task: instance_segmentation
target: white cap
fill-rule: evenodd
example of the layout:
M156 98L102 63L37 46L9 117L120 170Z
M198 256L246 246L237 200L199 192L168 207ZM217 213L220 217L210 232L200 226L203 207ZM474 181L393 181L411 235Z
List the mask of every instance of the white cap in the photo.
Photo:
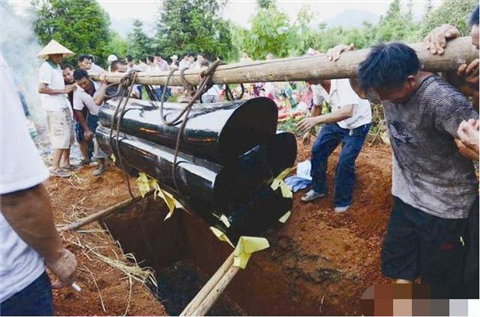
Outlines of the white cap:
M108 56L107 60L109 64L110 64L115 61L118 60L117 56L112 54Z

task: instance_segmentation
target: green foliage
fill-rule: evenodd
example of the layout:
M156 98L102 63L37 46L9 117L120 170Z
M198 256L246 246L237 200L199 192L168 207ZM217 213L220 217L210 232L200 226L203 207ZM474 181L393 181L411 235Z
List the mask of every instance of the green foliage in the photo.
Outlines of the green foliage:
M260 9L267 9L272 6L276 6L276 1L274 0L257 0L257 4Z
M292 41L296 38L295 29L290 26L290 22L287 14L281 11L274 6L270 6L267 8L260 8L257 14L253 17L250 30L239 28L236 29L234 35L237 39L236 43L241 47L243 51L247 52L252 59L264 59L270 53L277 57L288 57Z
M478 5L478 0L464 0L460 1L452 0L446 0L436 9L430 12L421 23L420 36L422 38L426 36L431 30L443 24L449 24L457 27L462 36L469 36L471 28L468 23L471 14L476 5Z
M412 19L412 16L402 10L400 6L400 0L394 0L391 4L385 16L381 18L380 22L375 28L375 42L388 42L396 40L415 40L417 37L418 24L414 23Z
M173 54L182 55L186 53L203 53L213 60L220 56L227 60L239 56L232 43L229 23L221 18L222 12L226 4L226 0L164 0L161 6L157 23L157 44L156 49L164 55L169 56Z
M91 54L97 57L97 63L102 65L109 53L109 47L106 43L110 43L111 33L109 29L110 23L108 14L104 11L96 0L32 0L31 5L31 9L35 15L34 28L35 32L39 37L41 44L45 45L52 39L54 39L77 54Z
M251 26L249 30L236 26L233 30L233 41L240 51L246 51L253 59L263 59L269 53L273 53L278 57L294 56L303 55L311 47L320 51L325 52L336 45L353 43L358 50L383 42L397 41L410 42L422 41L425 36L436 27L446 23L457 26L463 36L468 35L470 31L468 24L468 19L477 2L476 0L446 0L438 7L433 9L432 0L426 1L426 13L422 21L415 21L413 17L413 0L409 0L403 9L400 0L393 0L386 14L382 16L378 24L374 25L369 22L364 22L362 26L350 28L336 27L327 28L325 24L320 24L318 29L312 27L312 23L315 19L315 14L307 5L300 9L295 23L291 26L287 16L276 7L274 1L267 5L271 1L257 1L260 8L251 21Z
M153 40L146 35L143 30L143 24L139 19L135 19L133 23L133 27L132 31L128 35L128 46L127 53L138 59L143 58L153 53Z
M114 54L117 56L121 57L125 57L127 54L128 47L129 45L125 39L120 36L117 32L112 32L112 36L109 45L109 50L110 54Z

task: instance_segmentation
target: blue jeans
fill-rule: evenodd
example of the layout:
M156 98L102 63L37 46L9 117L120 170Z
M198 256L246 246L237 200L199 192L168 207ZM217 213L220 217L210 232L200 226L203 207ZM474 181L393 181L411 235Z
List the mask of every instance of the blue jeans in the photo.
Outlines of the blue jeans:
M10 298L0 304L0 315L5 316L53 316L54 314L53 304L51 282L45 271L43 274L32 283L24 289Z
M337 123L324 125L319 135L312 148L312 168L311 172L312 180L312 188L315 192L326 194L328 193L327 170L328 158L341 142L342 148L336 170L335 184L334 189L334 205L337 207L344 207L352 204L352 198L355 181L355 162L362 148L371 125L367 124L352 130L341 128Z

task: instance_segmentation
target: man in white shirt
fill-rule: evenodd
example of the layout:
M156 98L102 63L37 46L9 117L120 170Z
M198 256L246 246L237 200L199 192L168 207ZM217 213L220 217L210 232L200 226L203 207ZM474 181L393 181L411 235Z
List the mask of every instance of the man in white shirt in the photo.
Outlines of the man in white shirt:
M95 62L95 59L93 55L87 55L91 63L91 69L88 71L89 75L99 75L105 72L105 71L102 67L98 66Z
M76 265L75 255L64 248L54 225L49 196L42 183L49 178L49 174L29 134L21 104L12 77L12 71L8 66L0 52L0 74L1 78L0 111L0 226L0 309L2 315L54 315L51 290L52 286L45 270L45 265L49 268L50 272L59 279L52 284L55 289L73 284Z
M98 122L98 111L99 107L103 102L105 98L105 92L107 85L104 79L101 84L91 80L87 72L82 69L75 70L73 75L77 85L78 85L78 89L74 92L73 101L73 108L77 117L77 119L84 131L84 137L87 142L91 141L93 138L94 146L94 156L100 163L97 169L93 173L94 176L99 176L105 172L107 168L106 162L107 156L100 148L94 136L95 131L92 131L90 127L87 123L83 110L86 107L89 113L89 121L93 119ZM104 74L100 76L103 78Z
M357 93L353 90L348 79L321 81L321 85L313 87L315 107L322 107L321 100L324 100L330 104L332 112L328 114L321 114L321 110L312 112L319 115L303 119L298 126L299 130L307 132L313 129L316 125L324 124L318 137L312 148L312 189L302 197L302 201L307 202L326 196L328 192L327 175L327 168L328 158L341 142L342 148L337 166L334 193L334 212L346 212L352 203L352 199L355 180L355 162L362 148L370 128L372 116L370 104L367 100L361 99Z
M179 64L179 68L180 70L189 68L190 64L189 58L188 54L185 54L183 58L180 62Z
M66 95L75 89L75 85L65 85L60 64L64 57L73 55L73 52L64 47L57 42L53 40L36 56L45 60L39 70L39 90L42 106L46 112L48 129L52 148L54 149L51 172L52 176L69 177L71 173L65 169L60 169L60 164L62 156L67 164L66 168L70 167L69 157L70 155L70 147L74 142L74 136L72 118L69 102Z
M159 71L167 71L169 70L169 66L167 62L161 57L160 53L156 53L155 56L155 60L154 62L157 66Z

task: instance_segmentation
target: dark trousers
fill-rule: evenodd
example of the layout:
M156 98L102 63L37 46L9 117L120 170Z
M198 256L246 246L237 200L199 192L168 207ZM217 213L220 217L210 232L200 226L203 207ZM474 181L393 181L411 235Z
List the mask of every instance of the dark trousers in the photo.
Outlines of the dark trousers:
M477 292L475 296L471 298L478 298L479 270L479 203L478 198L470 212L468 219L467 235L467 240L466 244L467 248L467 253L465 269L464 283L467 284L472 285L474 290L475 288Z
M396 279L414 280L421 276L422 283L441 284L462 284L467 252L468 236L467 228L469 219L447 219L430 215L405 203L400 199L394 196L392 210L386 235L383 244L381 257L382 263L382 271L385 276Z
M325 124L312 148L312 168L311 173L312 179L312 189L319 193L328 193L327 172L328 158L341 142L342 144L342 149L337 166L336 171L334 191L334 204L337 208L351 205L353 192L355 181L355 162L362 148L371 125L367 124L352 130L342 128L336 124Z
M54 314L53 304L51 282L45 271L43 274L32 283L24 289L10 298L0 304L0 315L5 316L53 316Z
M98 116L88 113L87 118L87 124L89 128L92 133L95 133L96 129L97 129L99 120ZM88 147L88 152L89 158L92 158L94 150L94 146L93 141L91 141L87 143Z

